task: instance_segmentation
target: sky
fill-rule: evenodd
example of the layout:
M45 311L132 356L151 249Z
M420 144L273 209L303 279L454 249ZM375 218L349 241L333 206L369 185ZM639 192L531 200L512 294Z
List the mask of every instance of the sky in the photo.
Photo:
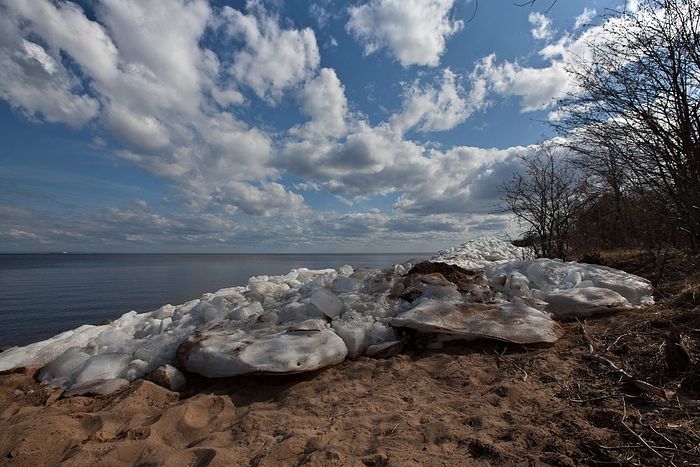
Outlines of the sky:
M537 0L533 6L518 6L510 0L289 0L220 1L216 0L0 0L0 252L188 252L235 253L278 252L431 252L481 235L514 236L519 228L499 208L500 187L519 169L518 158L533 153L537 144L553 136L549 126L555 102L574 88L565 68L586 55L586 42L595 36L611 9L637 9L636 2L613 0Z

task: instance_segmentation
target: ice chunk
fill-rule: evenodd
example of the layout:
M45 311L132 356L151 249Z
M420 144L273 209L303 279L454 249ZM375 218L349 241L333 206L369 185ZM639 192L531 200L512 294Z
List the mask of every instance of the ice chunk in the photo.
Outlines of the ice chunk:
M546 309L560 317L589 316L598 311L604 311L613 307L638 306L653 303L653 289L650 282L640 277L618 270L602 266L548 259L538 259L527 261L517 261L486 267L485 272L493 288L504 293L506 299L521 298L525 300L543 300L549 303Z
M367 288L369 292L374 293L378 293L390 290L394 285L394 280L393 276L386 274L377 274L369 278L367 282Z
M234 310L230 313L229 318L235 320L245 320L259 315L264 312L263 306L258 302L254 302L254 303L238 308Z
M105 353L95 355L88 359L81 369L74 377L74 384L80 384L100 380L117 378L121 378L124 374L128 365L133 358L132 356L118 353Z
M277 281L267 276L251 277L248 282L248 288L251 293L251 298L261 301L266 297L271 297L277 299L281 297L291 289L286 283Z
M345 264L336 269L338 270L337 271L340 276L344 276L346 277L351 275L354 271L353 267L349 265Z
M93 339L108 326L99 326L85 325L72 330L67 331L57 335L49 339L21 347L14 347L0 353L0 371L3 371L19 367L40 366L46 364L71 347L86 347L91 339Z
M343 302L331 292L323 288L319 288L310 296L310 301L318 310L331 319L337 318L343 310Z
M233 329L223 323L189 339L178 348L178 357L185 368L189 371L195 372L207 377L224 377L252 373L279 374L311 371L342 362L347 354L347 349L342 339L334 333L320 320L309 320L301 323L278 326L267 326L259 328Z
M349 292L353 292L361 289L363 286L362 282L355 278L343 276L339 276L333 281L332 286L333 291L338 293Z
M151 317L158 319L163 319L172 317L175 309L174 305L167 304L152 312Z
M129 381L123 378L112 378L114 379L100 380L91 380L84 383L71 386L63 395L67 397L82 396L107 396L118 392L128 387L130 383Z
M354 359L361 355L363 355L369 345L368 340L368 323L357 318L352 320L334 320L331 326L333 330L343 341L347 348L347 357Z
M353 359L365 354L367 350L370 346L381 344L397 340L396 334L393 328L386 324L374 321L368 317L363 318L357 317L349 317L348 319L334 320L331 325L334 332L343 339L348 349L348 357Z
M95 339L96 344L101 348L104 347L108 347L112 345L129 341L132 337L132 336L122 331L110 327L101 332Z
M525 305L512 303L498 304L463 303L452 303L434 300L423 300L414 308L391 319L390 324L396 327L408 327L422 332L447 334L469 338L490 338L520 344L553 343L563 334L562 328L545 313Z
M494 237L485 236L470 240L454 247L439 251L430 261L442 262L459 266L465 269L481 269L489 265L502 262L509 261L529 259L533 257L533 252L529 249L518 247Z
M553 314L560 319L571 319L587 317L597 314L608 312L612 309L625 308L631 308L630 303L621 295L613 290L596 287L583 287L581 288L574 288L542 294L537 297L548 303L545 310Z
M44 384L57 385L61 385L70 380L74 373L78 371L91 356L82 351L80 347L73 347L68 349L43 367L38 374L38 380Z
M378 358L388 358L398 354L403 349L404 343L403 341L396 340L368 346L368 347L365 353L367 357Z

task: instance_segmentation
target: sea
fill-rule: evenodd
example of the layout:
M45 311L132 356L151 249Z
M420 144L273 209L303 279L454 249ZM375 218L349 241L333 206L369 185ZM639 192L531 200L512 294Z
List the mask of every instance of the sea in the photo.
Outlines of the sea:
M200 297L204 293L227 287L246 285L249 277L260 275L284 275L294 268L305 267L311 269L336 268L344 264L359 267L385 268L415 257L429 258L431 253L393 253L389 254L0 254L0 348L32 343L84 324L98 324L114 319L131 310L142 312L154 310L167 303L175 305Z

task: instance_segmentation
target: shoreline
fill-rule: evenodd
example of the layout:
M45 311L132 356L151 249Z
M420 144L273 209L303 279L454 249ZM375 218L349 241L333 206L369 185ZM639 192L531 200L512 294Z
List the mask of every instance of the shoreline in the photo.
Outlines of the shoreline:
M674 442L676 461L695 459L691 446L700 441L700 415L689 420L687 413L700 397L700 376L697 385L685 375L700 375L698 345L688 341L692 365L683 373L671 373L660 350L671 329L698 329L700 320L692 305L678 304L683 291L670 288L672 297L653 305L628 309L576 322L560 322L561 336L549 345L521 345L490 339L436 343L419 331L407 330L410 344L388 358L372 358L361 355L319 370L293 375L248 375L209 379L183 369L187 383L176 392L139 378L103 396L62 397L63 390L42 386L35 378L37 367L0 375L0 422L9 428L0 443L0 464L43 464L69 461L74 464L244 465L436 465L465 463L484 465L519 463L573 465L634 459L642 463L649 460L621 422L627 413L645 419L644 426L628 421L634 431L658 444ZM608 367L590 359L588 341L599 353L635 377L660 389L659 393L640 391L613 376ZM461 282L459 269L436 263L456 289L438 281L449 295L461 287L470 292L470 282ZM406 285L428 280L433 288L438 276L424 276L406 273ZM415 289L404 289L404 300L414 300ZM687 277L679 273L678 284L685 284ZM419 293L434 293L439 289L425 288ZM47 431L52 442L46 446Z

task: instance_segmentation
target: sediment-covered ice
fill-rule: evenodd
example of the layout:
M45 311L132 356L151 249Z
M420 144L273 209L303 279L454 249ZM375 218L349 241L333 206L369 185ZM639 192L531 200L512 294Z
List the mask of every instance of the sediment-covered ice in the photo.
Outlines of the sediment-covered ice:
M444 334L461 337L468 340L483 338L495 339L520 344L554 343L562 334L562 329L548 314L523 304L511 303L496 304L460 303L427 299L420 302L413 308L391 319L390 323L394 326L411 328L422 332Z
M324 270L295 269L284 275L251 277L246 286L225 288L179 305L167 305L148 313L128 312L111 323L99 326L85 325L41 342L0 352L0 371L21 367L42 367L36 376L43 384L65 388L68 395L103 394L122 389L130 381L146 377L172 388L185 384L179 368L211 377L228 376L252 373L287 373L310 371L365 355L379 358L393 355L411 342L412 333L417 332L466 339L480 337L520 343L555 342L561 330L548 313L558 318L585 316L605 309L644 305L651 302L651 285L643 279L611 268L552 260L525 260L528 251L489 237L473 240L441 252L428 262L413 260L382 270L347 266Z

